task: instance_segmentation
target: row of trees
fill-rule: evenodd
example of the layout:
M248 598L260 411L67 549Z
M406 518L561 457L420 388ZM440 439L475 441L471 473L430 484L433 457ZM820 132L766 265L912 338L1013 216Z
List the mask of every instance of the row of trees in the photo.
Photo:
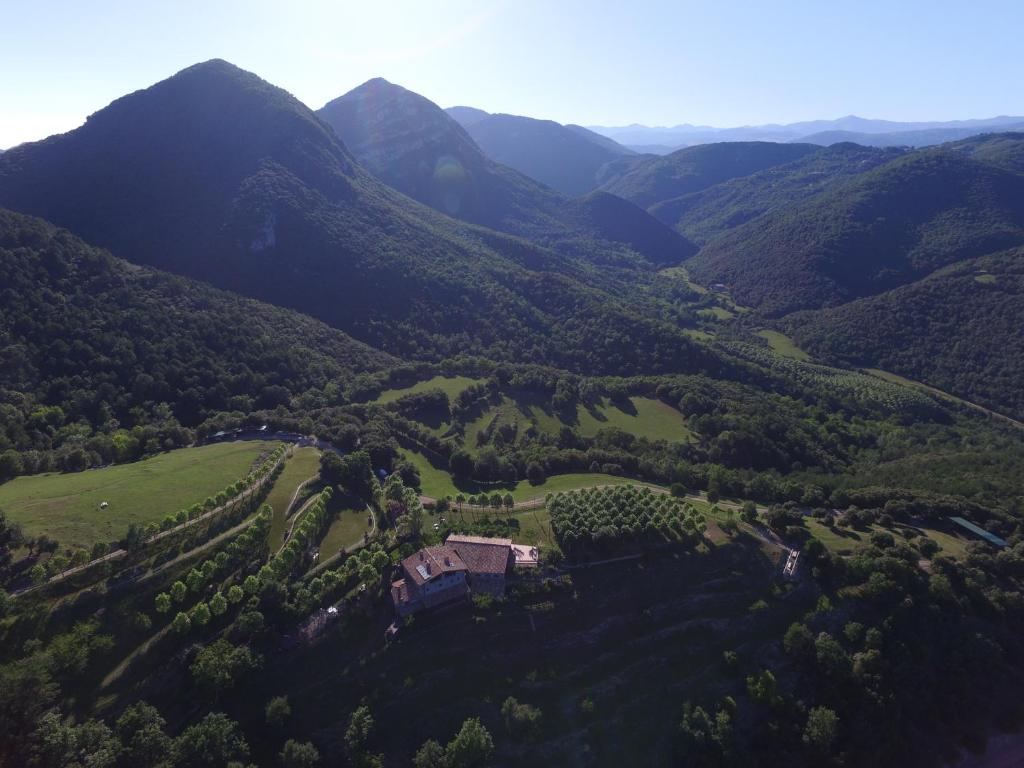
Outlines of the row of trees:
M245 493L253 489L266 480L272 479L279 470L288 448L283 444L276 448L254 469L241 479L229 485L219 492L206 498L203 502L194 504L190 507L167 515L159 524L159 531L169 530L188 521L195 520L206 513L223 506ZM151 524L143 532L144 538L150 538L156 533L155 524Z
M650 488L624 485L610 488L595 488L549 496L547 505L551 518L552 529L562 548L568 554L577 554L591 547L611 545L625 541L695 540L700 538L706 527L704 517L696 508L676 498L653 492Z
M223 577L266 551L267 539L273 516L273 509L268 505L264 505L247 528L219 551L191 569L183 580L175 581L167 591L159 593L153 601L157 614L168 614L175 606L183 606L190 595L197 596L207 591L218 576ZM256 594L257 583L251 574L240 585L236 583L224 586L207 600L197 600L189 611L179 610L173 621L174 630L182 634L193 626L201 627L206 625L212 616L224 615L229 605L239 604L246 595Z

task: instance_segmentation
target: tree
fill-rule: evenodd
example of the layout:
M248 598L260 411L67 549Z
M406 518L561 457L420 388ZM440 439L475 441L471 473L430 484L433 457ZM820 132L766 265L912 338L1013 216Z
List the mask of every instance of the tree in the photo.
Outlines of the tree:
M122 749L119 764L136 768L155 768L160 765L165 765L172 745L172 740L165 732L166 721L155 708L143 701L127 708L117 720L114 730L122 745Z
M446 748L446 760L449 768L481 768L487 764L493 753L494 747L492 738L490 734L477 717L465 720L459 732L448 744Z
M823 754L828 754L837 734L838 717L834 711L826 707L819 706L809 709L807 722L803 736L803 742L817 752Z
M271 699L267 704L265 710L265 716L267 724L274 727L282 727L291 714L291 708L287 696L278 696Z
M249 638L253 637L262 631L265 623L264 615L258 610L249 609L242 612L238 618L236 626L239 633L244 637Z
M245 761L249 755L248 745L235 722L222 713L210 713L201 721L185 729L174 743L175 768L221 768L233 761Z
M505 721L507 731L512 735L535 735L539 729L541 718L541 710L526 703L521 703L513 697L509 697L502 703L501 713Z
M243 591L248 595L254 595L260 590L260 581L255 575L251 574L244 579L242 586Z
M201 601L196 604L190 611L189 616L193 624L198 627L203 627L207 625L211 618L211 612L207 604Z
M189 631L191 627L191 620L187 613L179 612L172 622L172 628L175 633L179 635L183 635Z
M743 502L741 509L741 516L744 521L749 524L754 524L757 520L757 509L756 504L752 501L747 500Z
M413 541L418 541L422 535L424 510L418 496L412 489L406 489L402 497L406 507L406 513L399 518L397 524L398 531L400 535Z
M527 465L526 472L527 480L533 485L541 485L546 479L546 474L542 465L539 462L533 461Z
M41 564L36 563L29 571L29 578L34 585L39 585L46 581L47 577L47 572L45 567Z
M215 616L222 616L227 611L228 605L228 601L222 593L218 592L209 600L209 606L211 613Z
M769 670L763 670L755 675L748 676L746 680L748 692L753 699L762 703L771 704L775 700L777 688L777 683L774 674Z
M514 498L510 492L506 492L502 499L503 504L507 511L511 511L514 504Z
M454 476L460 478L468 478L472 476L475 468L475 463L471 454L464 449L460 448L453 452L449 460L449 468Z
M234 685L242 675L258 666L258 659L246 645L235 646L225 639L221 638L202 649L197 655L190 670L198 686L215 700L225 691Z
M106 724L90 719L79 725L65 721L58 712L52 711L43 715L36 727L34 736L37 743L38 764L58 766L72 765L97 766L111 766L122 746Z
M161 592L154 601L158 613L165 613L171 609L171 596L165 592Z
M374 726L374 720L368 707L364 704L359 706L351 715L345 734L345 743L351 755L356 756L363 754L366 748L367 742Z
M181 603L186 597L188 590L186 585L182 581L177 581L170 587L170 595L174 603Z
M807 657L813 657L815 652L815 640L813 635L809 629L802 623L797 622L790 625L784 636L783 642L786 652L796 656Z
M320 761L320 754L313 744L308 742L299 742L290 738L285 744L279 756L279 760L282 768L314 768Z
M435 740L432 739L425 742L416 753L413 760L413 764L414 768L446 768L445 751L443 747Z
M236 605L244 599L245 594L242 588L239 585L235 584L228 589L227 595L227 599L229 603Z

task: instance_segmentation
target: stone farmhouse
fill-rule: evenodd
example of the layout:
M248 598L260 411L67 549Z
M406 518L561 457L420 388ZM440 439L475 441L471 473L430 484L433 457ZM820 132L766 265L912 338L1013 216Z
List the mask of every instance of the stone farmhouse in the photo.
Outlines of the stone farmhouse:
M404 559L401 564L402 576L391 584L391 592L396 611L400 617L465 598L473 593L500 597L504 595L507 573L511 567L536 567L538 560L538 548L512 544L511 539L455 535L450 535L443 545L424 548Z

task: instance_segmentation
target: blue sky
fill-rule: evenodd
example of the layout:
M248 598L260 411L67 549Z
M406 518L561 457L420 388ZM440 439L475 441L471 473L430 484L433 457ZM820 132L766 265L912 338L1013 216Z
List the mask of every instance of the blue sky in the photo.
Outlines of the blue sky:
M242 1L35 0L5 3L0 20L0 148L70 129L118 96L149 85L197 61L222 57L288 90L314 109L373 76L382 76L446 106L459 104L574 123L670 125L685 122L726 126L837 117L847 114L899 120L937 120L1024 113L1024 56L1020 56L1023 0L899 0L850 2L790 0L634 0L419 0L415 2Z

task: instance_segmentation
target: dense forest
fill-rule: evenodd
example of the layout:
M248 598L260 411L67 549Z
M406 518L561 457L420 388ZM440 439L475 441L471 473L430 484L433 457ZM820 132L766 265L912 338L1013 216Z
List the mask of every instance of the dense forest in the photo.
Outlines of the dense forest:
M898 287L948 264L1015 246L1024 241L1024 177L972 159L955 150L940 148L914 152L833 187L806 201L772 211L709 242L689 264L690 271L700 280L724 282L736 300L771 315L836 304Z
M250 412L295 403L305 407L343 402L345 383L358 373L392 366L395 360L305 316L123 262L42 221L0 210L0 422L1 476L59 469L80 470L89 466L127 460L193 442L193 429L212 414L224 411Z
M1019 384L1024 376L1024 302L1024 250L1016 249L963 262L935 272L924 279L883 294L830 309L793 315L785 320L798 342L821 357L848 365L875 366L922 381L1020 419L1024 417L1024 402Z

